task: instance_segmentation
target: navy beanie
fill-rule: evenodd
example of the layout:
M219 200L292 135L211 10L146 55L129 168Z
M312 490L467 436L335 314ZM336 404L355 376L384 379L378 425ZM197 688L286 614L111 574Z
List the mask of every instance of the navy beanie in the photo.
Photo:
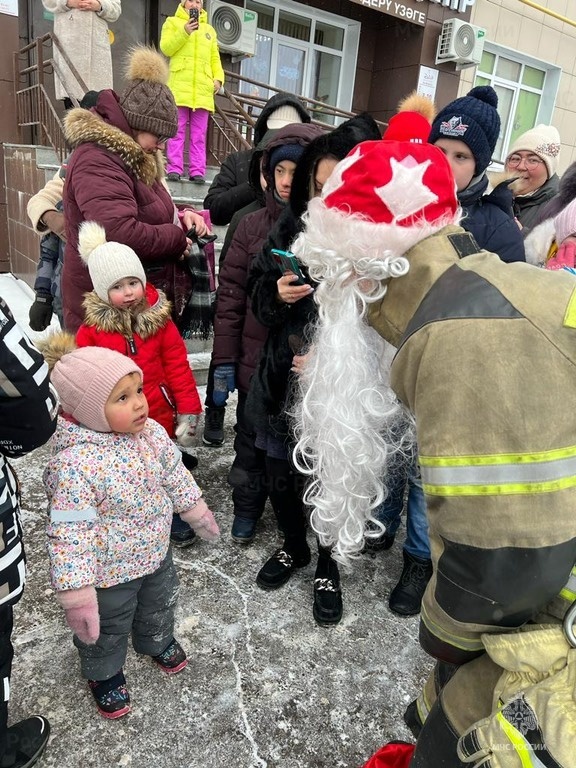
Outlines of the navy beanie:
M486 170L491 161L500 130L501 121L497 111L498 99L496 91L490 86L476 86L466 96L456 99L441 110L433 121L430 135L428 141L434 144L438 138L456 139L465 143L470 149L476 161L475 176L479 175Z
M272 150L269 163L270 171L273 175L276 166L280 161L288 160L297 163L304 152L304 146L297 143L292 143L279 146Z

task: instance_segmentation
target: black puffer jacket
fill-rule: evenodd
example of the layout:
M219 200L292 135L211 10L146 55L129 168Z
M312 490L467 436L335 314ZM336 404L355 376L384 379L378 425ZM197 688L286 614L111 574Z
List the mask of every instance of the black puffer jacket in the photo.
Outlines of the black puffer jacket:
M254 149L249 149L232 153L225 159L204 200L204 207L210 211L211 220L214 225L226 225L230 222L234 213L255 200L259 187L251 185L249 179L249 170ZM267 130L267 121L271 114L280 107L289 105L294 107L299 113L303 123L310 123L310 116L301 101L293 94L280 92L274 95L265 104L254 126L254 147L258 147Z
M256 374L252 379L246 409L258 429L270 432L278 438L290 439L290 425L285 412L291 398L293 378L291 371L293 356L304 348L310 341L308 334L317 312L313 293L294 304L288 305L277 301L277 283L280 273L271 253L272 249L288 250L301 228L301 215L306 209L310 197L311 181L319 160L327 156L342 160L360 141L380 139L380 133L376 123L369 115L363 114L350 119L331 132L318 136L307 146L297 166L292 183L289 207L284 210L261 251L253 262L248 281L248 291L252 301L252 310L256 319L270 330ZM306 269L301 265L302 271L311 285Z
M478 181L457 195L464 214L460 224L467 231L471 233L480 248L497 254L503 262L525 261L524 241L521 231L513 217L513 197L509 185L514 179L508 179L499 183L489 195L484 194L488 185L488 178L484 174Z
M272 192L273 186L269 177L269 190L265 196L265 207L243 217L239 222L220 273L212 355L212 364L216 366L226 363L235 363L237 372L236 383L240 392L248 393L252 376L260 358L262 347L268 335L268 328L257 320L252 312L246 288L249 270L253 259L260 251L273 227L281 215L285 207ZM270 152L276 147L293 143L307 144L321 129L305 124L293 124L278 130L266 147L255 152L251 166L251 178L259 184L261 155L266 176ZM275 281L281 274L275 268Z

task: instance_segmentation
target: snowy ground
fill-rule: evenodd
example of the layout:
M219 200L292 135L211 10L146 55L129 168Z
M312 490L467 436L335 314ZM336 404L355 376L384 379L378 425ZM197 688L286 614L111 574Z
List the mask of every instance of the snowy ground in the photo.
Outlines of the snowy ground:
M233 408L227 408L226 445L218 449L196 446L200 464L195 474L223 532L218 544L199 543L174 555L181 582L176 635L189 654L190 666L172 679L165 676L147 659L130 651L125 668L134 708L128 716L112 723L99 717L78 671L77 655L50 586L44 542L45 498L40 476L48 453L45 447L15 463L23 489L22 507L28 558L28 583L24 598L16 608L15 650L10 717L12 722L35 712L48 716L52 725L51 740L41 764L47 768L94 768L105 765L139 768L358 768L388 739L412 739L401 719L405 706L416 695L432 664L417 645L418 618L402 619L389 612L386 600L401 571L401 547L397 545L374 558L365 555L343 579L344 618L336 628L318 628L312 617L312 586L315 563L297 572L286 586L275 592L264 592L254 584L259 567L280 541L269 510L252 545L242 548L229 538L232 510L226 475L232 458ZM28 288L10 276L0 274L0 293L25 328L32 295Z

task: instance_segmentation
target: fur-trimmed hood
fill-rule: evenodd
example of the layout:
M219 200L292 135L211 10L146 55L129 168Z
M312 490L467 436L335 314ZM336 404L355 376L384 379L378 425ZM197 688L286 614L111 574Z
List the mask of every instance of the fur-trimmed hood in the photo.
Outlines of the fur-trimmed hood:
M65 119L65 132L67 141L73 149L82 144L93 143L120 157L127 167L137 178L148 186L152 186L155 181L161 181L164 177L164 164L162 155L159 151L154 154L146 153L134 139L130 128L119 105L117 95L111 90L100 93L96 107L91 110L76 108L69 111Z
M164 293L147 284L146 289L146 302L142 310L135 313L115 307L104 301L94 292L86 293L83 304L85 312L85 325L107 333L118 333L128 339L132 338L135 333L145 340L156 334L171 318L171 305Z

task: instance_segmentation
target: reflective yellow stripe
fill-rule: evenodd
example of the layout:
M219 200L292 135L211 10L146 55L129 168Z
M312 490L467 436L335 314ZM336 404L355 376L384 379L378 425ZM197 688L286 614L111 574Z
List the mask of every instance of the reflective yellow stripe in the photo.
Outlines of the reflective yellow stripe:
M476 639L467 638L453 634L448 633L444 628L432 621L428 615L424 606L421 606L421 619L431 633L440 640L464 651L474 652L484 649L483 643L479 637Z
M555 481L547 483L519 483L488 485L455 485L451 486L434 484L423 482L423 487L425 494L433 496L477 496L500 495L514 495L548 493L571 488L576 486L576 476L560 481ZM424 470L421 475L424 479Z
M566 310L563 323L565 327L576 328L576 289L574 289L569 300Z
M537 494L555 492L576 487L576 446L570 446L565 448L539 452L492 455L434 457L419 455L424 491L430 495L453 496L465 495L470 496Z
M510 722L499 712L496 716L502 729L514 748L515 752L520 760L523 768L546 768L534 753L532 747L528 742Z
M573 603L576 599L576 566L574 566L569 577L568 581L560 593L561 597Z

